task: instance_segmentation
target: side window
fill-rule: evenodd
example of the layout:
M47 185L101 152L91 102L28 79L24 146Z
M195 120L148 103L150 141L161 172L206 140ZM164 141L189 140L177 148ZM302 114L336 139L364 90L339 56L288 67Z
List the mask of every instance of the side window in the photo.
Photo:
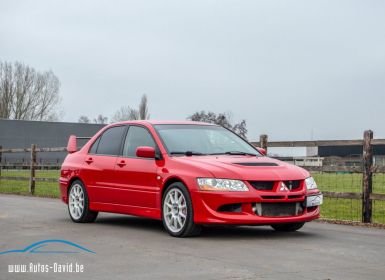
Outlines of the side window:
M136 126L130 126L125 140L123 151L123 156L130 157L136 157L136 151L137 147L142 146L148 146L156 148L155 142L154 141L149 131L146 129L142 127Z
M120 151L120 148L122 141L126 128L126 126L116 126L118 127L113 127L108 129L104 132L100 138L100 140L98 140L93 144L95 145L97 141L98 143L96 152L97 154L108 155L119 155Z
M97 152L98 145L100 141L101 137L98 137L98 138L92 145L89 151L90 154L96 154Z

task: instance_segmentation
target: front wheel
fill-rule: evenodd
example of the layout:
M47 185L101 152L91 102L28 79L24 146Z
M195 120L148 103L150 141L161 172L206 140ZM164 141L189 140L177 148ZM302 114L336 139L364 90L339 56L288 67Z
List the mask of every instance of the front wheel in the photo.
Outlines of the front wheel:
M284 224L275 224L271 225L272 228L277 231L288 232L296 231L303 227L303 225L306 223L288 223Z
M83 184L80 180L75 180L71 185L68 194L68 208L69 214L72 220L77 223L88 223L93 222L97 219L98 212L92 211L89 208L89 201L86 189Z
M200 234L201 228L199 225L194 224L193 219L193 208L191 199L189 194L186 188L182 183L176 182L167 187L164 194L162 201L162 218L163 224L165 228L171 236L178 237L184 237L196 235Z

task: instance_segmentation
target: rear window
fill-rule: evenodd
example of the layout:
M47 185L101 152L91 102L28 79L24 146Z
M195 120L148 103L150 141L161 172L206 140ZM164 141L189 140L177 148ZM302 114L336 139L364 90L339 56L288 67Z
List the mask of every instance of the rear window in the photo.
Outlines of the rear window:
M111 155L116 156L120 154L120 150L123 137L126 130L126 126L116 126L118 127L113 127L106 130L99 138L90 149L90 154L94 151L97 151L94 153L98 154L107 155Z
M89 151L89 153L94 154L96 154L99 142L100 142L101 137L97 137L99 138L94 142Z

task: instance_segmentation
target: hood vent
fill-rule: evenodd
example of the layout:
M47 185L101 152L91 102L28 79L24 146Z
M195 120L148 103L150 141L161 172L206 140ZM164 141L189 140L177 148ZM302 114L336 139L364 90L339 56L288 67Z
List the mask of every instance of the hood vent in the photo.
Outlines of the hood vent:
M278 166L278 164L269 162L240 162L238 163L232 163L235 164L245 166Z

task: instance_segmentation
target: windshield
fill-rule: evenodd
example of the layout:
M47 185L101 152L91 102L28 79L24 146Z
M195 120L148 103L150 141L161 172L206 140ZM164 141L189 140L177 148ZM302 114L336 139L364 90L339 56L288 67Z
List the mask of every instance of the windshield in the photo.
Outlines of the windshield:
M168 125L154 125L157 131L167 149L169 154L175 155L179 154L194 155L223 154L255 155L260 156L260 153L250 144L232 132L220 126L204 125Z

